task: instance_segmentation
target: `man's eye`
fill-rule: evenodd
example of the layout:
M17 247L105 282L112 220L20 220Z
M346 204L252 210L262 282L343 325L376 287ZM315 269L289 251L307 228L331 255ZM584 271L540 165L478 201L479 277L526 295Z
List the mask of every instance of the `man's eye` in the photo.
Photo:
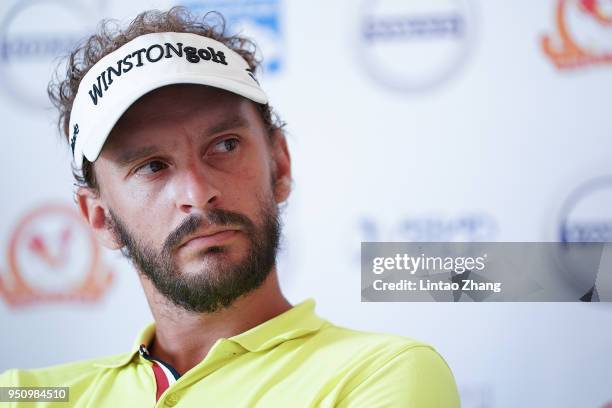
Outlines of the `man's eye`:
M213 152L216 153L226 153L235 149L239 143L238 139L234 138L230 138L232 139L226 139L221 141L217 143L213 146Z
M135 171L135 173L142 175L146 175L155 173L167 167L166 164L158 160L155 160L148 162L143 165L139 166Z

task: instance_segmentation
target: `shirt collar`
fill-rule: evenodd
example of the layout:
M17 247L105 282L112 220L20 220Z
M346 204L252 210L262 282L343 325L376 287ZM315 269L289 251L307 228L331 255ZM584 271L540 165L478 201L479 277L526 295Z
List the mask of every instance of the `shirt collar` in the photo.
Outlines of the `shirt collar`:
M244 332L229 338L251 352L255 352L269 349L283 342L310 334L317 331L327 322L314 312L316 301L312 298L308 298L285 312Z
M319 330L327 322L314 312L316 301L312 298L307 298L290 309L242 333L228 338L251 352L267 350L283 342L310 334ZM106 360L94 363L95 366L109 368L117 368L127 364L139 353L139 348L141 344L149 345L155 334L155 322L149 322L140 332L134 341L131 352L111 357Z

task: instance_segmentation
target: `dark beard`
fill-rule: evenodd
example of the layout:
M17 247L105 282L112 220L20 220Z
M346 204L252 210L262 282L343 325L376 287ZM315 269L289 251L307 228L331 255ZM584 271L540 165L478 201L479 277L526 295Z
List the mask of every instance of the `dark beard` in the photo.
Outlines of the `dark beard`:
M130 231L111 209L110 211L110 227L119 241L124 246L121 251L133 264L141 272L152 282L159 292L176 305L190 312L205 313L212 313L228 307L239 297L248 293L261 286L270 273L275 264L275 259L279 244L281 226L276 203L271 199L266 202L260 201L262 226L257 226L247 217L238 213L217 209L213 209L206 213L206 218L196 215L189 216L168 236L159 252L147 246ZM172 252L183 239L206 224L210 225L239 227L249 240L249 251L239 263L221 265L212 270L203 270L199 273L191 274L181 273L173 261ZM197 255L214 254L221 254L226 250L221 246L214 246L206 249Z

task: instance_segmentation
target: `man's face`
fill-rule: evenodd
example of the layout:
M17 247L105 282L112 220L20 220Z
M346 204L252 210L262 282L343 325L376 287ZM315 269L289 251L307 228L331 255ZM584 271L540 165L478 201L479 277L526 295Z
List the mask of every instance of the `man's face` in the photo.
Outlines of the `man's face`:
M228 306L237 298L260 286L273 268L280 234L277 203L286 199L289 189L278 188L278 179L290 177L289 158L283 138L271 139L254 104L245 98L222 90L195 85L173 85L156 90L143 97L126 112L114 128L94 166L100 190L98 198L89 200L88 219L96 231L96 214L104 213L104 225L98 225L97 231L114 241L161 293L177 305L194 312L212 312Z

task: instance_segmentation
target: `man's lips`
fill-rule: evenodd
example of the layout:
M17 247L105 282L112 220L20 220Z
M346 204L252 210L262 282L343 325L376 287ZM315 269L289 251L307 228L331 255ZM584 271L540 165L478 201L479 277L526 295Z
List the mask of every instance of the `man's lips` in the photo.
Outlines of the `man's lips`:
M235 229L225 229L223 230L219 230L212 233L206 233L200 234L188 239L188 240L179 246L179 249L182 248L207 247L212 246L219 245L232 238L236 235L239 231Z

